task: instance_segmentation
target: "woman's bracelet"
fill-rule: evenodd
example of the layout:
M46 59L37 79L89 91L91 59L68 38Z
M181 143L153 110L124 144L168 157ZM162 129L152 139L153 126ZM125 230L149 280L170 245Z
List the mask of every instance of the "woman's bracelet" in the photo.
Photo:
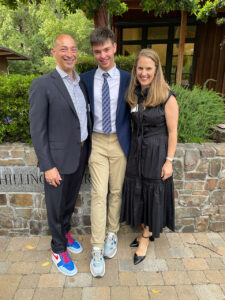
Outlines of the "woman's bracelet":
M174 162L174 159L169 157L166 157L166 160L169 160L170 162Z

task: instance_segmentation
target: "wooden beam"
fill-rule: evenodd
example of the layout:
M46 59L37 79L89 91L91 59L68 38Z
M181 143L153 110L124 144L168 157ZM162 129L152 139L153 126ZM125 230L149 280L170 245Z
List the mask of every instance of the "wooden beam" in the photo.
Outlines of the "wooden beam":
M181 18L180 34L179 43L179 48L177 65L176 82L177 84L181 84L182 76L183 65L184 49L185 39L186 35L187 21L187 11L182 11Z

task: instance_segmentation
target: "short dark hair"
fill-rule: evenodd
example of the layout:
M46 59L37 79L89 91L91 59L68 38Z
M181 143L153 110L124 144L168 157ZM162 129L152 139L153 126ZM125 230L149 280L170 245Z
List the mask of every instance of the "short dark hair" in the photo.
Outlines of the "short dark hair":
M96 44L102 44L106 42L109 38L111 41L113 45L114 41L114 35L113 31L109 29L106 27L98 27L92 32L90 36L90 40L91 46L95 45Z

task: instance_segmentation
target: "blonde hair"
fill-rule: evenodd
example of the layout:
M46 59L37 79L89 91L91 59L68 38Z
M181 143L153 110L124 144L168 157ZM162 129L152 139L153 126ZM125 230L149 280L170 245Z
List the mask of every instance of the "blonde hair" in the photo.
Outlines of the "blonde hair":
M126 100L131 107L133 107L137 105L138 99L137 95L135 93L135 89L139 84L136 74L136 70L139 58L143 56L144 56L151 59L155 63L156 69L154 77L150 85L146 99L143 103L143 107L150 106L155 106L161 104L165 102L168 96L169 92L169 87L164 78L160 61L158 54L153 50L151 49L142 49L137 56L134 63L131 74L131 79L127 94Z

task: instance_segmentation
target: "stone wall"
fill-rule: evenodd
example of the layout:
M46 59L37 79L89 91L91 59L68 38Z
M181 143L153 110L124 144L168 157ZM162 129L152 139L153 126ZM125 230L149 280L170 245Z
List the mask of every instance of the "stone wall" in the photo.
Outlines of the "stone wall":
M204 144L178 144L174 164L175 201L176 207L176 230L180 232L191 232L212 230L215 231L221 231L225 230L225 143L218 144L212 143ZM11 236L45 234L49 234L46 216L46 212L43 188L43 175L36 166L37 162L33 148L25 144L2 144L0 147L0 235ZM80 234L90 233L90 179L87 169L82 185L80 193L72 220L72 225L75 231ZM127 229L130 227L122 227Z

